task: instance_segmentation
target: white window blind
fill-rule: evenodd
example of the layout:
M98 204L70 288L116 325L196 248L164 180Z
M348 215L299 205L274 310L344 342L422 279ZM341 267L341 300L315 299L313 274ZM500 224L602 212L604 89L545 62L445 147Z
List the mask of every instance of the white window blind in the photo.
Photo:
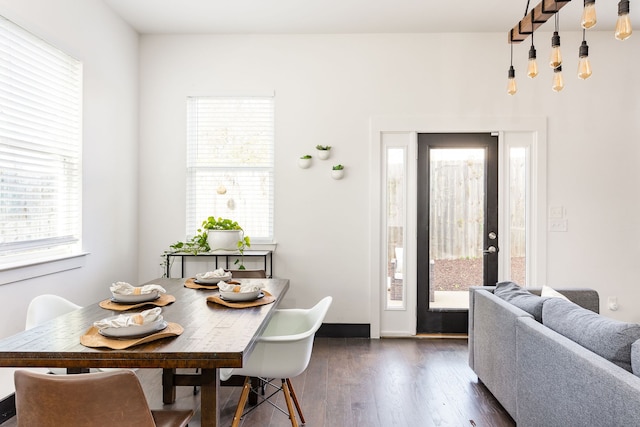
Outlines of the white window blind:
M4 18L0 16L0 268L23 264L77 253L80 248L81 226L81 128L82 66L80 62Z
M254 243L269 243L273 241L274 143L274 97L189 97L187 104L187 236L193 236L203 221L210 216L228 218L237 221Z

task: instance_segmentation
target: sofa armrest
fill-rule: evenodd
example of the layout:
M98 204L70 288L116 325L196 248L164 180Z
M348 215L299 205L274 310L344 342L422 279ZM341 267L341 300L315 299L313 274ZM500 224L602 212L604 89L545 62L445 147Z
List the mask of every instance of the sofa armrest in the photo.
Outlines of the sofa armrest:
M519 318L516 325L517 377L517 417L518 427L537 426L581 426L585 425L612 426L636 425L640 417L640 378L635 376L565 337L529 318Z

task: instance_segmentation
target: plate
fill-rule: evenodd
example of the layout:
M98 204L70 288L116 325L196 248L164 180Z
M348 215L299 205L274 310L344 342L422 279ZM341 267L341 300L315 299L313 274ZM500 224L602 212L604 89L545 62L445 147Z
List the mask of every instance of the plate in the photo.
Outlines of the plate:
M228 273L223 276L217 276L213 277L205 278L202 277L204 273L198 273L200 274L196 274L195 281L196 283L205 284L216 284L220 281L225 281L231 279L232 275L231 273Z
M220 298L226 301L232 301L236 302L245 301L251 301L262 298L266 295L259 290L258 291L248 292L228 292L220 291Z
M153 291L147 294L133 295L128 295L112 294L111 301L118 303L137 303L153 301L160 298L159 291Z
M163 330L169 325L162 318L148 324L142 325L136 325L118 328L109 327L101 329L98 332L102 335L109 338L138 338L150 335Z

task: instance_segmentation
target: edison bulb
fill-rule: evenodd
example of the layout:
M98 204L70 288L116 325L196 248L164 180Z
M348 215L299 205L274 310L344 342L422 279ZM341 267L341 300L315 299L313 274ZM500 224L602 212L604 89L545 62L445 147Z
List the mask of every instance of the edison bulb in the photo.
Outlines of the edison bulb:
M616 23L615 32L615 38L619 40L624 40L630 37L632 33L631 21L628 13L621 15L619 15Z
M591 76L592 72L591 66L588 57L584 57L579 59L578 70L578 76L579 78L584 80Z
M528 62L527 75L529 78L533 78L537 76L538 74L538 69L536 57L536 51L533 45L532 45L529 52L529 58Z
M591 28L596 25L597 22L595 5L595 1L589 1L585 3L582 15L581 24L582 28L587 29Z
M564 87L564 82L562 72L562 67L558 67L554 70L554 74L552 88L553 91L558 92L562 91Z
M510 68L508 72L508 78L507 93L511 95L514 95L517 91L517 86L515 78L515 70L513 66L510 66Z
M588 54L589 54L589 48L586 41L584 39L579 49L578 77L584 80L591 76L592 72Z

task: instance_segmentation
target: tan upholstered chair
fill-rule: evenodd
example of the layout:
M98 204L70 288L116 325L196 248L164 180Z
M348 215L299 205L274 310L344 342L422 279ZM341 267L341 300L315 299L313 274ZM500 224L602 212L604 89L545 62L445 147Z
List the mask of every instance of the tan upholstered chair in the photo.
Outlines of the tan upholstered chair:
M133 372L125 370L73 375L54 375L34 373L26 370L17 370L14 375L16 391L16 406L18 427L114 427L186 427L193 414L193 410L155 411L150 410L138 378Z

